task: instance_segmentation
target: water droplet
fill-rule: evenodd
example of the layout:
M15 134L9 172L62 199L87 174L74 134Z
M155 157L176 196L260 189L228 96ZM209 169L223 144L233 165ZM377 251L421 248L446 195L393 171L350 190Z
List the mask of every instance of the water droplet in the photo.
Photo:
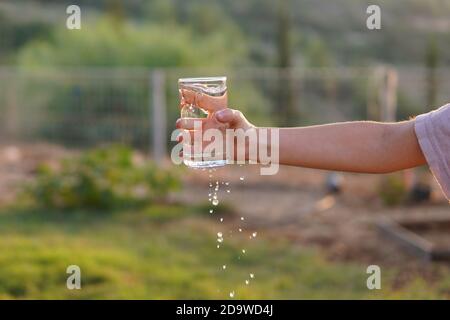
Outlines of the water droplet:
M230 298L234 298L235 294L235 292L233 291L229 293Z
M217 199L214 199L212 202L213 205L216 206L220 203L219 202Z
M246 252L245 248L244 250L243 248L242 253L245 254Z
M211 209L210 208L209 213L213 213L213 209Z
M252 273L250 273L250 278L254 279L252 278L254 278L254 274Z
M223 236L222 232L218 232L217 235L219 238L222 238Z
M229 182L225 182L225 185L228 186L229 184Z
M212 187L212 183L209 183L209 187Z
M244 221L245 220L244 217L241 217L241 221Z
M245 280L245 284L248 285L249 285L249 280Z
M217 249L221 248L220 247L220 245L217 245Z
M216 240L220 243L224 242L223 241L223 238L219 238Z
M213 195L210 193L209 192L208 197L211 197Z
M229 193L232 191L228 190L225 192Z
M242 175L239 179L242 181L245 179L244 175L243 177Z
M226 269L226 265L223 265L222 268L224 271Z
M254 238L257 236L257 232L253 232L252 235Z
M222 218L220 218L220 222L223 222L224 219Z
M240 228L237 230L240 232L242 232L242 229Z

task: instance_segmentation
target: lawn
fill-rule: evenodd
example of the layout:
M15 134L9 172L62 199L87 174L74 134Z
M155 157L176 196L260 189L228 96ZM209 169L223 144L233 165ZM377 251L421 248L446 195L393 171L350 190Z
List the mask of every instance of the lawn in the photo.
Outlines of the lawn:
M202 207L189 208L173 205L106 213L77 211L68 213L5 209L0 212L0 298L32 299L36 298L53 299L213 299L228 298L230 292L234 290L236 298L242 299L389 298L442 298L450 286L450 276L436 285L429 285L419 278L408 286L394 290L390 288L395 275L402 270L391 270L383 275L382 290L369 291L366 287L366 265L330 262L312 249L290 244L280 236L280 241L266 240L262 231L255 239L249 239L249 233L234 232L232 239L228 234L222 247L217 249L217 231L237 230L238 219L227 216L222 224L215 218L201 213L205 211ZM73 264L80 266L82 274L82 290L67 290L66 285L66 267ZM249 273L254 273L254 278L250 279ZM246 279L250 280L249 285L244 284ZM241 253L245 247L246 254Z

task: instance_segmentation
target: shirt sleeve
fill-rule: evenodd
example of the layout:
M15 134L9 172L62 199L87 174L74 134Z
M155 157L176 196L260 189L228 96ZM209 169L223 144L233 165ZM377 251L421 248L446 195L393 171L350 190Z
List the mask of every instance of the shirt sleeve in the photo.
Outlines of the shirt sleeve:
M440 108L429 113L418 116L415 121L415 130L417 138L423 153L432 172L443 191L446 197L450 200L450 103Z

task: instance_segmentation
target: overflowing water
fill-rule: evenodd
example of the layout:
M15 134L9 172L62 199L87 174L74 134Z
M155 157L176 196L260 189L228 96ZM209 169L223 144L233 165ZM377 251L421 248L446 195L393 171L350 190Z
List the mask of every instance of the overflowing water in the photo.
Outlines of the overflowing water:
M224 187L225 194L230 194L231 192L230 182L220 182L214 179L214 172L217 170L213 168L208 170L209 172L209 185L208 200L212 206L209 210L209 214L215 214L220 211L218 211L213 208L218 206L220 202L220 195L221 190L220 186ZM216 243L217 250L221 248L225 241L225 236L232 238L233 234L233 230L236 232L237 228L237 231L242 234L244 233L244 228L243 224L245 220L244 215L239 218L240 225L238 225L236 229L231 230L218 230L216 234L217 238ZM246 286L250 285L251 281L254 277L254 273L249 273L246 278L243 279L243 283ZM247 254L247 249L242 248L238 255L236 256L237 260L244 259ZM220 270L225 271L231 267L231 271L233 269L232 266L226 264L222 264ZM252 232L248 235L250 240L256 238L258 232ZM236 296L235 289L229 292L229 298L234 299ZM221 217L217 219L220 223L224 223L224 219L225 218ZM239 181L244 181L246 177L243 176L239 177ZM225 224L221 224L224 227L228 226Z

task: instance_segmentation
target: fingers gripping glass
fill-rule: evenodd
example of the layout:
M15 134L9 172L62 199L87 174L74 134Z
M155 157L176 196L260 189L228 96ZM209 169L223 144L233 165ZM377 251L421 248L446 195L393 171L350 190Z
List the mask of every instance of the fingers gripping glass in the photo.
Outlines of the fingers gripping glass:
M226 101L227 97L226 77L206 77L204 78L183 78L178 80L181 101L182 105L181 112L181 118L187 119L206 118L208 115L208 110L204 109L199 101L205 101L206 96L224 98L223 105L227 105ZM223 155L223 149L220 155L217 152L213 155L209 155L195 149L192 144L188 146L186 144L183 150L183 161L187 166L195 168L210 168L223 166L227 164L227 161ZM191 98L188 102L184 94L187 90Z

